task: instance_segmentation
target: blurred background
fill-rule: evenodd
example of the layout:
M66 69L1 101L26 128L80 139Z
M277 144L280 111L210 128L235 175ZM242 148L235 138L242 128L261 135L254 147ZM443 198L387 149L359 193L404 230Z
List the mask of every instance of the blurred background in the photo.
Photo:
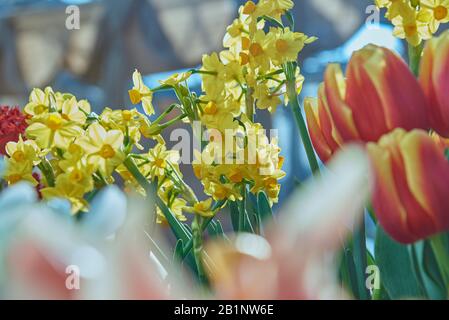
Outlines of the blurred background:
M236 16L238 7L246 1L235 0L0 0L0 105L25 106L31 88L51 86L56 90L75 94L79 99L87 98L97 112L106 106L113 108L130 107L127 91L131 86L131 74L137 68L144 74L148 87L158 86L158 81L177 71L198 66L201 61L202 54L221 50L225 29ZM294 14L298 30L312 36L320 38L301 53L300 64L306 80L302 96L314 96L326 64L332 62L346 63L353 51L371 42L391 48L400 53L405 52L401 42L391 36L391 27L382 20L378 26L365 23L367 19L373 12L373 0L295 0ZM265 124L266 128L279 128L279 139L286 161L284 166L287 176L283 181L281 203L299 180L303 180L309 173L305 157L298 136L293 118L288 108L279 108L273 116L262 112L256 120ZM69 5L76 5L80 12L80 29L70 30L66 26L66 21L71 13ZM155 105L161 108L168 106L173 98L169 93L157 93ZM201 89L199 79L194 77L190 83L195 90ZM189 177L196 189L200 187L193 177Z

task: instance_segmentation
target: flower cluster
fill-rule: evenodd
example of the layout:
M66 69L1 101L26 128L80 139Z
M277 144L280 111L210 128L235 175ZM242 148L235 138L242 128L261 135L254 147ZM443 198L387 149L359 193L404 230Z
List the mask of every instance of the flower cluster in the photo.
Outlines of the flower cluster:
M73 213L87 210L89 194L113 182L119 173L124 178L126 184L130 181L123 166L126 158L134 148L143 149L139 143L143 135L157 140L158 144L146 154L139 155L139 161L145 162L141 168L146 177L153 178L160 177L162 173L147 165L156 163L160 168L164 168L164 162L173 160L173 167L176 168L176 159L160 150L165 148L164 142L158 135L157 122L152 124L145 115L135 110L112 110L106 107L100 115L91 112L91 106L87 100L79 100L71 94L55 92L49 86L45 90L35 89L30 94L29 103L23 108L28 122L24 135L20 135L17 142L12 139L6 145L7 162L5 178L9 185L22 180L30 181L34 186L38 184L36 170L41 172L43 187L40 191L44 199L63 198L71 201ZM164 186L164 191L169 187ZM154 135L148 133L154 131Z
M395 27L394 31L394 35L402 39L406 39L412 46L418 46L424 40L430 39L438 30L441 24L449 22L449 0L375 0L376 5L380 8L387 8L386 17L392 22Z
M280 1L261 0L256 4L251 0L239 8L239 15L227 29L223 42L225 49L221 52L203 56L201 70L203 94L200 98L199 117L204 127L216 133L211 135L213 139L198 157L194 165L195 174L203 183L206 193L218 200L223 198L240 199L243 185L248 181L254 194L264 190L272 201L277 201L280 186L277 181L285 175L281 170L282 162L276 141L270 142L264 133L261 125L253 122L254 108L274 112L283 99L287 104L285 67L287 63L296 62L299 53L305 45L316 40L301 33L295 32L282 24L282 18L287 11L293 7L293 2L288 0ZM299 73L299 69L296 65L293 69L297 93L301 90L303 78ZM255 144L242 138L233 138L228 146L222 147L227 136L253 137Z
M449 135L449 99L447 87L449 56L449 32L445 32L440 37L431 39L425 46L417 80L402 59L388 49L370 45L354 53L349 63L345 79L339 65L330 64L325 72L324 83L320 86L317 99L307 99L305 107L310 136L318 154L323 161L327 161L339 149L348 142L356 142L367 144L376 174L376 187L373 197L373 206L382 225L393 237L402 242L412 242L449 229L448 203L446 195L449 190L447 184L449 164L445 157Z

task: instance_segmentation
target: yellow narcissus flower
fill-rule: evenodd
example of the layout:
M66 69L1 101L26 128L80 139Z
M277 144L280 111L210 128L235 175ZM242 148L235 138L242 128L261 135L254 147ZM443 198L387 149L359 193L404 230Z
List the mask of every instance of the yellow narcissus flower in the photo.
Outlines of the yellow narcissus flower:
M147 119L146 116L138 112L136 108L129 110L113 110L109 108L105 108L100 116L100 122L104 128L109 129L109 130L114 129L121 130L125 136L128 135L131 140L131 143L136 145L140 149L144 149L139 143L141 136L141 128L142 119Z
M272 17L279 21L281 21L281 16L287 11L293 8L294 4L295 3L291 0L261 0L258 4L259 7L264 6L268 7L269 11L267 15Z
M124 135L120 130L112 130L106 131L99 123L93 123L87 130L86 135L80 138L77 142L84 150L88 155L89 162L95 165L103 176L106 178L110 177L115 168L123 162L125 156L122 150Z
M35 187L38 183L32 174L33 167L31 161L25 161L17 162L11 158L5 158L6 169L4 173L4 178L7 182L10 185L14 184L20 181L26 181L30 183Z
M187 207L189 206L184 207L184 211L191 213L197 214L204 217L213 217L215 213L211 208L212 202L212 198L208 198L207 200L198 202L193 205L193 207Z
M211 181L206 179L202 181L204 185L204 192L215 200L220 201L218 200L223 200L228 199L232 201L241 200L242 198L239 188L236 187L234 183L225 183Z
M201 122L209 129L216 129L224 133L226 129L235 129L238 125L234 120L234 116L238 114L240 110L228 108L227 109L224 98L225 99L223 95L211 99L212 98L208 96L203 96L202 98L209 102L202 107L203 111L200 117Z
M64 158L59 161L58 162L58 166L62 171L66 171L70 168L75 166L82 160L85 153L83 149L77 144L74 142L72 142L67 149L67 151L63 153L63 157Z
M172 75L168 78L164 80L160 80L159 82L163 85L175 86L182 82L186 81L192 74L192 73L193 72L189 71L188 72L176 73Z
M84 199L85 194L93 190L94 186L92 175L94 167L91 165L82 165L80 164L75 167L70 168L68 171L57 176L54 187L43 188L41 191L43 198L47 200L55 198L61 198L69 200L72 205L72 213L75 213L81 210L87 210L87 203Z
M269 54L269 44L270 46L269 38L266 33L262 30L257 30L254 35L251 39L251 42L248 49L249 57L249 62L250 66L254 69L258 69L262 73L267 72L270 68L271 62Z
M32 140L28 140L24 141L23 140L22 136L19 136L19 142L8 142L5 149L8 156L16 162L16 163L21 162L29 162L33 165L36 165L40 163L40 150L36 143Z
M32 123L26 130L26 136L35 140L37 144L40 148L50 148L54 146L65 150L69 144L77 137L81 135L83 131L81 127L75 122L64 119L60 113L56 112L47 113L40 116L35 119L36 122Z
M166 176L165 171L166 169L170 169L170 163L173 168L177 168L180 156L178 151L174 150L167 150L166 145L162 143L158 143L154 148L150 149L146 156L145 164L141 167L148 177L148 175L152 178L162 178Z
M429 40L432 36L429 28L429 24L432 14L429 10L424 10L416 11L412 8L409 8L410 11L403 15L397 17L392 20L392 22L395 27L393 33L393 35L397 36L398 38L405 39L413 46L417 46L424 40Z
M30 94L29 98L29 102L24 108L24 112L29 115L33 116L40 115L46 112L49 112L50 106L50 95L54 93L51 88L47 87L44 92L38 88L33 89Z
M63 101L62 104L61 110L61 114L64 119L68 121L72 121L80 125L81 126L85 124L87 118L86 114L87 110L85 110L81 111L79 107L78 103L75 97L71 98ZM90 105L83 103L83 106L87 109L88 106L88 112L90 112Z
M135 70L133 74L133 88L129 92L129 96L132 104L142 103L142 107L146 114L151 115L155 113L154 108L152 102L153 93L144 83L141 75L139 71Z
M277 106L281 104L282 101L277 93L271 93L271 92L269 88L266 84L262 84L257 86L254 92L253 96L256 101L256 104L257 108L264 110L264 109L268 109L272 113L276 111Z
M429 26L431 32L436 33L441 23L445 23L449 22L449 0L421 0L421 5L426 8L431 9L432 15Z
M317 39L314 37L308 37L304 34L296 32L292 32L288 27L284 29L278 28L270 28L268 35L269 40L270 44L268 50L273 63L276 65L281 66L283 63L291 61L296 61L298 57L299 52L304 48L305 44L309 44L315 41Z
M202 89L209 94L216 96L222 93L224 89L225 71L225 67L215 52L210 55L203 55L202 60L202 66L201 71L206 72L201 75L202 79Z
M386 15L387 19L391 20L396 17L404 14L404 12L408 10L409 6L408 0L375 0L375 4L376 4L378 8L387 8L387 12Z
M188 221L183 213L183 209L184 209L186 205L186 201L184 199L177 197L176 192L174 192L173 183L168 180L163 185L159 187L158 194L160 198L167 206L178 220L182 222ZM156 222L159 224L167 225L167 220L162 212L158 206L157 208L157 213Z

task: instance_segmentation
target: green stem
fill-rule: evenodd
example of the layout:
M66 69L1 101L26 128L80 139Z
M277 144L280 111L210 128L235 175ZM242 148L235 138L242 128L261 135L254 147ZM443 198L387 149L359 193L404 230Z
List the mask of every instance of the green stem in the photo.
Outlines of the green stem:
M202 227L201 229L202 223L202 218L196 214L193 220L192 225L192 230L193 236L192 234L193 248L193 254L197 270L199 279L202 284L207 284L207 277L204 271L203 260L202 256L203 250L203 246Z
M124 161L124 165L133 176L139 184L139 185L143 187L147 193L153 195L155 201L156 206L160 208L161 212L163 213L174 233L177 238L182 240L186 244L191 238L189 231L180 223L171 211L164 202L157 194L157 183L153 182L150 183L140 172L132 157L128 156Z
M287 80L287 92L290 106L294 114L301 138L305 149L309 164L313 174L320 175L320 170L319 166L308 132L303 115L302 115L300 106L297 97L296 87L296 83L295 68L292 70L286 72ZM287 69L293 69L291 67Z
M421 57L423 49L423 43L421 43L421 44L415 47L409 44L408 45L409 66L414 75L417 76L419 75L419 70Z
M446 244L445 234L441 234L435 236L430 239L431 246L434 252L435 257L443 279L445 288L449 288L449 249Z
M44 157L43 157L40 164L38 166L42 173L45 177L47 181L48 186L50 187L54 187L55 185L55 178L53 169L51 163Z
M254 121L254 100L252 95L253 93L253 89L248 87L246 90L245 95L246 114L251 121Z
M184 248L184 252L183 257L186 257L192 248L193 246L193 239L191 239L185 244ZM213 219L213 217L208 218L204 219L201 225L201 232L204 232ZM226 200L221 200L217 202L212 206L212 211L215 211L222 207L226 202Z
M164 119L166 115L170 113L174 108L178 107L180 106L176 104L172 104L162 112L153 122L153 124L157 124L162 120Z

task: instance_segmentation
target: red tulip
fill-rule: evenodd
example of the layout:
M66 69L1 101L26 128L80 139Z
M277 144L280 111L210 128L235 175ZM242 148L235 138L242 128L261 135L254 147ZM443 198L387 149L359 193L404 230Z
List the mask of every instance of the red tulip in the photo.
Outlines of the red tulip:
M377 144L369 143L367 147L372 161L375 173L375 186L373 196L373 206L380 223L391 237L402 243L411 243L438 233L449 230L449 163L444 154L444 149L441 143L436 141L423 130L415 130L408 132L402 129L397 129L387 135L383 136Z
M336 151L343 142L358 141L365 143L378 141L381 136L397 128L409 130L417 128L428 129L427 102L418 81L410 71L404 61L393 52L385 48L372 45L369 45L354 53L349 62L346 80L339 64L331 64L327 67L324 78L324 84L320 89L318 95L318 103L307 103L305 109L311 137L319 156L325 161Z
M428 101L429 109L429 119L433 129L443 136L449 138L449 31L447 31L439 37L431 39L427 42L421 62L419 79Z

